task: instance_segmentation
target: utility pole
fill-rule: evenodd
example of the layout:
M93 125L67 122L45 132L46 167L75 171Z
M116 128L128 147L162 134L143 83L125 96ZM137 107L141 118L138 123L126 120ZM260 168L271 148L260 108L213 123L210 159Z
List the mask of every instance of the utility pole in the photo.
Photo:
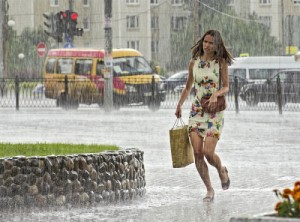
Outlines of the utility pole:
M72 11L73 11L73 0L69 0L69 10Z
M6 41L4 41L4 30L6 25L5 20L6 13L5 12L6 1L2 0L1 0L0 7L0 41L0 78L4 78L4 64L5 52L4 48L6 43Z
M287 17L288 17L288 55L291 55L291 48L293 44L292 42L292 38L293 32L292 34L293 20L293 16L289 14Z
M104 10L104 19L105 23L104 27L105 35L105 53L104 57L105 69L104 77L105 81L104 88L104 110L108 112L110 112L113 108L113 67L112 46L112 0L104 0L104 5L105 3Z
M68 47L73 47L73 43L74 45L73 40L74 40L73 35L69 35L71 34L65 32L65 45ZM72 12L73 12L73 0L69 0L69 11Z
M284 4L283 0L281 0L281 8L282 24L282 31L281 29L282 33L282 55L285 55L285 23L284 8Z
M195 44L198 40L200 36L200 6L199 8L200 4L200 0L198 1L194 1L194 42Z
M194 0L194 43L196 43L197 42L199 37L199 32L198 34L199 30L198 30L199 28L199 23L200 25L199 18L200 20L199 11L199 2L196 0Z

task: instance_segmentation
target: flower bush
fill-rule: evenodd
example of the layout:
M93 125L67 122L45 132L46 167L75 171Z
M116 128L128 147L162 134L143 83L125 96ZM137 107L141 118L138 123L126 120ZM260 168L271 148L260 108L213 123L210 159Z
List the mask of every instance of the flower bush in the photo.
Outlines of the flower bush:
M296 181L298 182L295 182L294 187L293 189L285 188L282 193L278 189L274 190L276 196L281 200L276 204L275 209L279 217L281 217L300 218L300 181Z

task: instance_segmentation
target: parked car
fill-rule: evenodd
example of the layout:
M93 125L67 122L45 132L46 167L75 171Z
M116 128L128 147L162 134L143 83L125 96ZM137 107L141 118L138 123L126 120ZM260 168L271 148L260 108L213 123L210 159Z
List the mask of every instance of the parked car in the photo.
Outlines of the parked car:
M178 91L178 88L182 88L182 85L185 85L186 81L188 77L188 70L184 70L176 73L172 75L168 78L165 81L166 87L166 91L169 92L175 92L175 90ZM177 90L176 88L177 86Z
M282 95L282 104L284 105L287 103L300 103L300 69L290 69L288 70L284 70L280 71L264 82L260 83L253 83L244 85L241 90L240 97L245 101L247 105L251 106L255 106L260 102L273 102L278 103L279 98L278 95L277 79L280 78L280 83Z
M181 71L172 75L165 81L166 87L166 91L169 92L181 93L185 86L187 78L188 78L188 70L184 70L186 71ZM233 90L234 78L236 76L238 80L238 91L240 91L241 87L249 82L244 78L243 77L230 74L229 73L229 78L230 90ZM194 91L194 89L192 89L191 93L195 92Z
M238 82L237 89L238 87L238 91L239 93L241 89L244 85L248 84L248 83L247 79L237 75L233 75L229 73L229 93L232 92L233 94L234 90L234 80L236 76Z

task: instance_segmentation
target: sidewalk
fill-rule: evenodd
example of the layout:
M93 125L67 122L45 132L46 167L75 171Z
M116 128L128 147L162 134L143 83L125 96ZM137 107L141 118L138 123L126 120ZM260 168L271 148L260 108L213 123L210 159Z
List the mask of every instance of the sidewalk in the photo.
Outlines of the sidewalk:
M0 221L8 220L13 221L92 221L164 221L168 222L197 221L228 222L231 217L242 216L252 216L273 210L277 200L272 190L278 188L292 187L295 181L300 179L299 145L300 141L300 113L292 112L285 112L281 117L276 111L268 112L243 112L236 114L232 111L226 111L225 116L225 124L222 135L217 147L217 152L228 169L231 182L230 190L223 191L216 170L209 166L211 178L216 194L214 203L204 204L202 200L206 192L194 165L190 165L185 168L177 169L172 169L168 132L175 120L174 110L168 109L152 112L145 109L122 109L108 114L98 109L82 109L68 112L59 109L41 110L36 109L15 111L9 110L0 110L0 142L61 142L84 143L115 144L125 148L135 147L144 151L147 191L145 196L134 201L107 206L100 206L78 209L26 212L20 212L13 214L1 214ZM188 110L186 109L183 116L185 123L188 118Z

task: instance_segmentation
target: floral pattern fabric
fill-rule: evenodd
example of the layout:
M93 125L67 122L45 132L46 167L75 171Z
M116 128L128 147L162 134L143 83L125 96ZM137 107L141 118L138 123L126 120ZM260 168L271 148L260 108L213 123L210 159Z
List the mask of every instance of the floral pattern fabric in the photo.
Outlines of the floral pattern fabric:
M209 96L215 92L219 89L219 63L215 60L206 62L200 61L200 58L196 58L193 69L194 84L195 92L195 96L191 106L188 125L189 133L196 132L200 136L204 138L207 137L213 137L219 139L221 134L224 123L224 111L219 112L212 114L204 113L201 106L200 102L201 98L205 96Z

